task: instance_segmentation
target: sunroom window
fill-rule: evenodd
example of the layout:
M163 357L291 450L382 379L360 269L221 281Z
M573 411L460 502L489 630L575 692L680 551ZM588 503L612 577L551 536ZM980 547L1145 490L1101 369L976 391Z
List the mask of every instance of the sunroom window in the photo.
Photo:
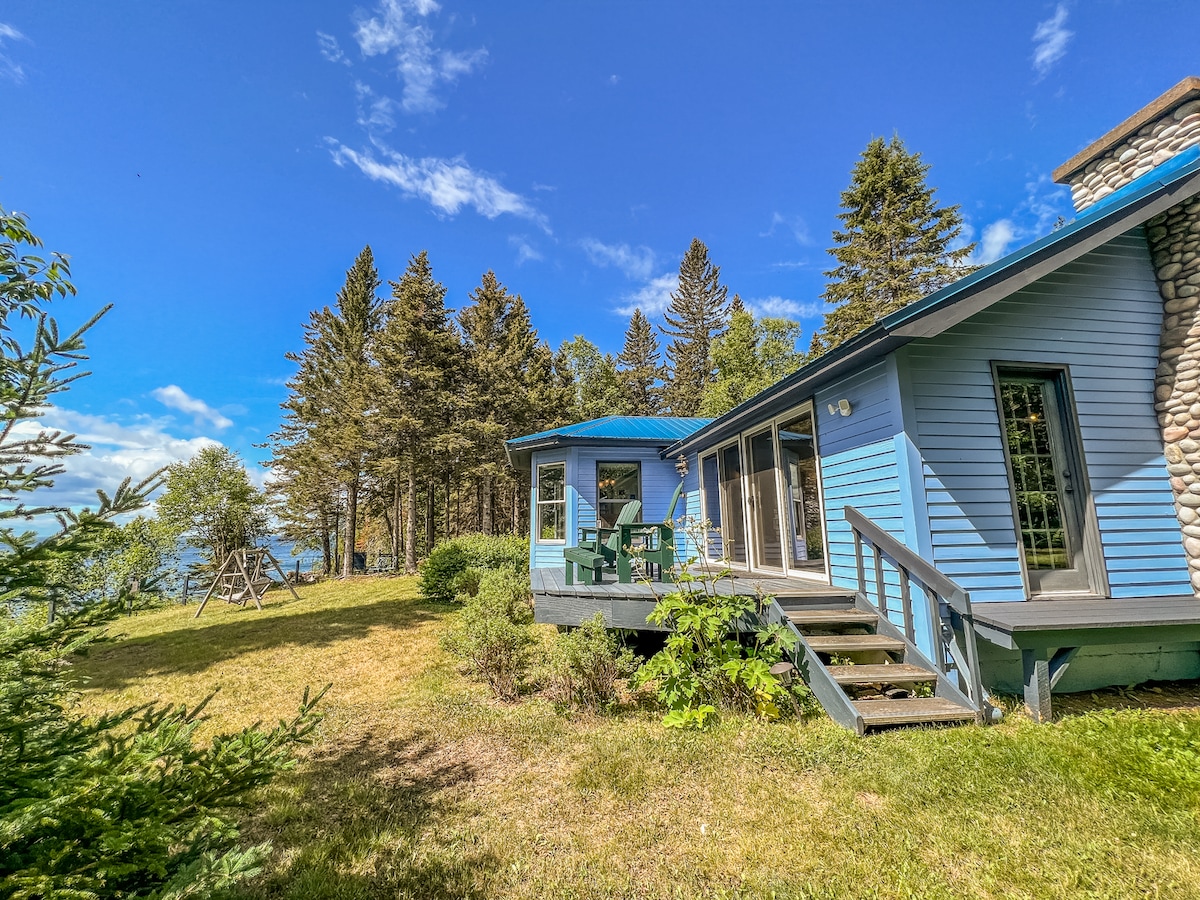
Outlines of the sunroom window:
M598 500L598 515L601 527L613 527L623 507L631 501L641 499L640 482L640 465L636 463L622 463L600 462L597 468Z
M540 464L537 468L537 500L536 521L538 526L537 537L538 542L566 541L565 463Z

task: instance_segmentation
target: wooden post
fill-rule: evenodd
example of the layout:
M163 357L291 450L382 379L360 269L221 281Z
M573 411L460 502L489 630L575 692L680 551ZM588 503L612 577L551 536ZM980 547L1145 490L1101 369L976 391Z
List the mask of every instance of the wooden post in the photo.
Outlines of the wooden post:
M186 605L188 597L190 582L190 573L185 573L183 585L181 604Z

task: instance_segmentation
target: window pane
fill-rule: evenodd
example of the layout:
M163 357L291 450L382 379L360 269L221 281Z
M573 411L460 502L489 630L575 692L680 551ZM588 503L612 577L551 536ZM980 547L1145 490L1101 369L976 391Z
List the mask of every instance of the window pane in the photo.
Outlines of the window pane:
M543 465L538 467L538 501L560 501L565 499L565 464L560 464Z
M1060 486L1047 425L1048 405L1045 394L1049 384L1042 380L1014 380L1001 380L1000 389L1006 436L1011 464L1019 528L1028 568L1033 570L1070 568L1071 561L1062 524Z
M640 466L636 463L599 463L597 468L598 482L598 513L602 527L613 527L623 507L631 500L640 499Z
M814 424L810 413L806 412L795 419L780 425L779 432L781 463L785 478L786 500L786 513L791 541L789 564L796 566L822 561L824 555L822 521L817 484L817 463L813 440Z
M565 503L545 503L538 506L539 514L539 540L543 541L560 540L565 540Z

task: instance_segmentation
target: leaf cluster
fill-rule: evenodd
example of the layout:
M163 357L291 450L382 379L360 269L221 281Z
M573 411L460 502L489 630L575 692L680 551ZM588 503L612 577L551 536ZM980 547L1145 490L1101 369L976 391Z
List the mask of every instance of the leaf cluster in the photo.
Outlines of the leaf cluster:
M597 712L606 711L615 706L619 699L619 685L628 681L640 666L641 660L624 642L616 631L607 629L603 613L597 613L578 627L559 633L548 650L547 685L549 695L557 703Z
M530 666L534 638L531 627L533 619L531 606L532 594L527 573L518 573L504 568L482 572L476 595L467 599L455 625L442 636L442 647L466 659L475 674L486 682L497 698L507 701L515 700Z

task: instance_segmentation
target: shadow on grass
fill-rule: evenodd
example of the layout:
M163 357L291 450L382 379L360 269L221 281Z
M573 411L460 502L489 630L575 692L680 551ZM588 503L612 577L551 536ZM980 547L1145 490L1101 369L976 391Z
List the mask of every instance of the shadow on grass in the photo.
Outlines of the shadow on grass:
M290 646L307 650L365 636L370 630L381 627L399 631L417 628L439 617L443 607L406 600L390 599L289 615L258 616L250 609L233 621L226 620L206 625L200 620L187 627L150 635L117 639L94 647L86 667L91 689L120 690L148 676L192 675L246 653Z
M271 840L275 852L265 874L239 891L236 896L246 898L451 898L482 898L501 861L471 837L452 826L464 795L479 775L478 767L453 749L421 737L387 740L368 734L352 745L318 750L300 769L264 792L263 802L242 836L251 841Z

